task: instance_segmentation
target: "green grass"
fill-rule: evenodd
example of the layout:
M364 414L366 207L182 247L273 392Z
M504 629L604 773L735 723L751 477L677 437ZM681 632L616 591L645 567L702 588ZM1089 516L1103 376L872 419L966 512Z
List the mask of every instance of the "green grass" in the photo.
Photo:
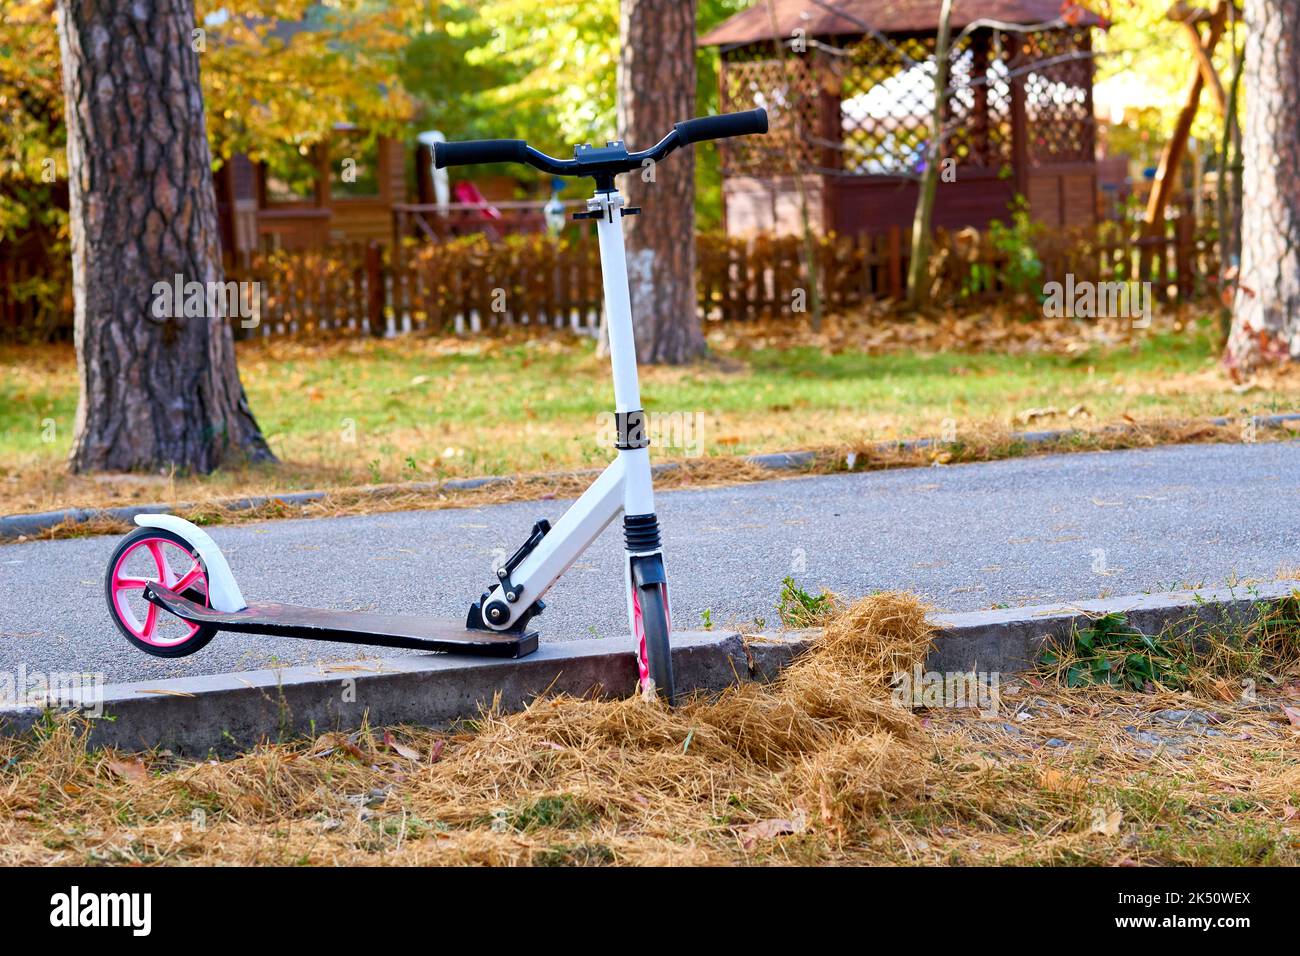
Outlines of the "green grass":
M1217 370L1208 320L1185 332L1157 332L1121 348L1090 347L1075 354L1021 354L828 351L813 347L728 348L693 366L643 370L643 405L650 413L669 413L699 429L656 451L657 458L750 453L904 437L923 437L1013 423L1020 411L1053 406L1059 415L1035 420L1029 427L1058 427L1119 419L1237 414L1244 406L1259 414L1295 407L1297 384L1239 395ZM409 479L536 471L597 465L609 459L609 442L599 418L613 405L608 366L589 339L514 338L369 340L314 346L286 343L240 345L239 364L252 407L282 464L269 469L209 477L200 483L212 492L345 485ZM86 503L99 496L58 476L70 445L76 402L75 368L70 346L0 349L0 478L10 478L0 500L29 497L23 506ZM1073 406L1085 406L1091 417L1065 418Z

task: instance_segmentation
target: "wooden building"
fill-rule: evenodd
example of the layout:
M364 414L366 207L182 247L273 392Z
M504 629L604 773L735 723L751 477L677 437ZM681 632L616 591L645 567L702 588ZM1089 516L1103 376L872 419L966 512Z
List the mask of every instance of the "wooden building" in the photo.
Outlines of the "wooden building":
M765 106L770 116L770 135L728 142L723 151L725 222L730 233L791 232L801 229L801 193L814 229L844 233L876 233L912 222L934 104L933 58L939 0L762 0L701 37L700 44L720 48L720 103L722 112ZM1026 197L1033 218L1057 228L1095 222L1097 185L1092 87L1091 29L1101 21L1081 8L1062 9L1061 0L955 0L952 22L953 47L943 153L949 175L940 184L933 222L940 227L986 226L991 219L1005 219L1016 194Z
M241 261L255 250L272 248L303 249L348 242L389 241L392 235L392 206L408 201L407 156L415 151L398 140L380 136L370 141L353 129L339 128L328 143L312 148L297 165L297 176L274 176L266 163L253 163L246 155L236 154L214 173L222 246L228 263Z

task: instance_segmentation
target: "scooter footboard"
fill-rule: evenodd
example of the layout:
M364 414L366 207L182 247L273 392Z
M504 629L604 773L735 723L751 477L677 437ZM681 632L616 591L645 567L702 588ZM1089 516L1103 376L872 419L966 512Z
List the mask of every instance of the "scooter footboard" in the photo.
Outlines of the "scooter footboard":
M199 604L157 583L150 583L145 590L146 599L190 624L227 631L418 650L512 658L521 657L536 651L539 637L535 631L518 634L467 629L457 621L446 621L414 615L390 615L367 612L313 608L269 602L257 602L237 611L225 612Z

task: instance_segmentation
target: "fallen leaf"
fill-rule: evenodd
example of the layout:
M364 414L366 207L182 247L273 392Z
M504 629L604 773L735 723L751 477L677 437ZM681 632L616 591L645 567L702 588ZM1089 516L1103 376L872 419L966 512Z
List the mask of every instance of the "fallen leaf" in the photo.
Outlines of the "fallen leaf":
M1230 682L1226 681L1219 681L1214 684L1214 691L1220 699L1230 702L1236 701L1239 693L1237 687Z
M406 759L419 762L420 756L418 751L397 741L393 736L390 731L384 730L383 742L386 747Z
M132 782L139 782L148 780L148 773L143 763L138 760L131 761L111 760L106 763L109 771L122 778Z
M1282 709L1290 722L1295 727L1300 728L1300 709L1283 705Z
M750 849L760 840L769 840L781 836L803 833L807 826L806 815L802 810L797 810L791 819L773 818L745 826L740 831L741 842L745 849Z
M444 750L446 741L441 739L434 742L431 748L429 760L430 763L435 763L440 760Z

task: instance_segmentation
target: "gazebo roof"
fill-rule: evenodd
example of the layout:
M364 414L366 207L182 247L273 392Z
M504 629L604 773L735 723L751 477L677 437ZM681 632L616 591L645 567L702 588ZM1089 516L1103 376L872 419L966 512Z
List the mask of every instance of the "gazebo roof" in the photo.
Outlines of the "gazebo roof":
M743 45L792 35L794 30L801 29L809 36L859 35L864 33L863 21L882 34L936 32L940 3L936 0L825 0L821 4L808 0L770 0L776 27L774 32L768 0L758 0L755 5L733 16L699 39L700 46ZM990 19L1023 25L1050 22L1062 18L1062 0L953 0L952 27L960 30L975 20ZM1080 26L1097 26L1103 21L1094 14L1078 7L1069 21ZM843 11L843 15L830 11L827 6Z

